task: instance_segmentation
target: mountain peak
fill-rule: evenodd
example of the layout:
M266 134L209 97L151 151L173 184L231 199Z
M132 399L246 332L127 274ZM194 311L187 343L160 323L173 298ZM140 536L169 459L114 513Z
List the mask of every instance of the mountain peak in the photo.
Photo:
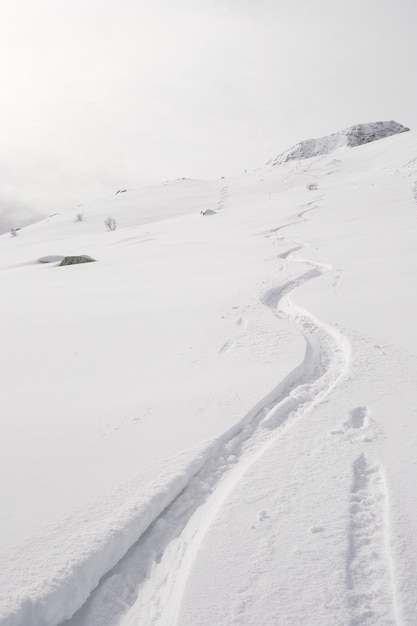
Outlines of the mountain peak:
M274 166L288 161L308 158L331 153L338 148L347 147L354 147L388 137L397 134L409 131L410 129L394 121L377 121L379 122L363 123L349 127L337 133L317 139L311 139L305 140L297 144L290 149L280 154L265 165L269 166Z

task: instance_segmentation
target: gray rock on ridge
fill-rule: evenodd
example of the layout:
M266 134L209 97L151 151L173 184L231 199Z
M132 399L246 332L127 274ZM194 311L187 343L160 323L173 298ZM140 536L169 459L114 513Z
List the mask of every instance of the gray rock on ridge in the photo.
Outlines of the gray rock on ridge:
M350 148L365 144L397 134L409 131L410 129L394 121L377 121L379 122L366 123L355 125L336 133L322 138L305 140L297 144L290 149L280 154L265 165L270 166L274 166L289 161L309 158L321 155L329 154L339 148L346 147Z

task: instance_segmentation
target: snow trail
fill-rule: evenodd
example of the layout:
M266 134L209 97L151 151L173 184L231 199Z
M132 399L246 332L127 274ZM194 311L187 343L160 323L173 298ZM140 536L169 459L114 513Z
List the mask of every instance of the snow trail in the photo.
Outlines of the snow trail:
M398 623L395 614L395 596L393 586L393 575L389 548L387 538L387 529L388 525L385 482L381 466L370 462L362 453L353 464L353 480L351 490L350 519L348 534L347 570L348 598L351 617L350 626L378 624L382 626L393 626Z
M217 205L217 210L219 210L223 209L228 196L228 187L227 185L223 187L222 187L220 191L219 198Z
M206 461L190 479L184 489L154 521L127 554L102 580L87 602L72 619L66 622L67 626L110 626L142 623L147 625L172 626L177 623L183 595L192 566L207 531L225 500L245 473L273 444L282 431L308 412L328 395L346 371L350 356L349 343L340 333L292 302L289 297L294 290L323 274L327 268L311 261L300 261L309 267L308 271L282 285L269 290L262 296L262 301L278 318L287 320L301 331L306 341L306 348L303 362L254 407L238 424L209 445L206 451ZM316 206L296 214L296 221L277 228L275 232L305 220L304 214Z

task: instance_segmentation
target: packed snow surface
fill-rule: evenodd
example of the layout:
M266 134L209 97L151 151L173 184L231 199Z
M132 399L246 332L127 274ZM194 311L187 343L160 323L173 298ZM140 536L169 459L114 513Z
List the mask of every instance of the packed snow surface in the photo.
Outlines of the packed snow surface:
M182 180L116 194L100 204L88 204L0 238L2 321L0 474L2 478L0 510L0 625L5 626L259 626L411 625L417 624L417 427L416 420L417 332L416 318L417 136L411 132L326 156L286 163L239 178L214 182ZM88 254L97 262L60 267L63 256ZM105 231L107 217L116 219L116 231Z
M310 158L316 156L329 154L342 147L352 148L397 134L409 131L410 129L394 121L378 121L380 122L358 124L331 135L316 139L311 139L305 140L297 144L290 149L282 153L267 163L268 166L273 166L290 161Z

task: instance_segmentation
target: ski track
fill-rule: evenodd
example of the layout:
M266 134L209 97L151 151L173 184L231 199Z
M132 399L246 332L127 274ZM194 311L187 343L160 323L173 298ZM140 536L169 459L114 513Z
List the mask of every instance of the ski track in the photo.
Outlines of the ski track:
M416 203L417 203L417 181L416 181L413 186L413 196Z
M114 568L103 577L95 591L72 619L62 623L68 626L112 626L131 623L164 626L176 625L183 595L194 559L209 527L227 497L245 473L273 444L282 431L307 413L330 393L348 367L350 352L347 340L336 330L315 318L312 314L291 302L289 295L297 288L323 274L327 267L307 260L299 261L310 269L285 284L271 289L263 296L262 301L278 318L285 319L300 330L306 341L304 361L235 426L208 447L206 461L188 482L186 486L154 521L136 543ZM285 228L305 220L305 214L318 207L309 203L308 208L296 214L296 220L273 230L274 234ZM300 246L288 251L286 258L290 259ZM352 550L356 549L355 537L352 533ZM355 578L354 570L350 567L350 581Z
M350 519L348 533L347 572L348 599L351 616L350 626L363 626L367 625L394 626L399 622L396 616L392 564L388 539L388 522L386 488L383 473L379 464L371 463L362 453L353 464L353 477L350 501ZM354 428L362 427L360 420L353 424Z
M298 245L280 254L279 254L277 258L284 260L296 253L298 251L302 249L303 247L302 245Z

